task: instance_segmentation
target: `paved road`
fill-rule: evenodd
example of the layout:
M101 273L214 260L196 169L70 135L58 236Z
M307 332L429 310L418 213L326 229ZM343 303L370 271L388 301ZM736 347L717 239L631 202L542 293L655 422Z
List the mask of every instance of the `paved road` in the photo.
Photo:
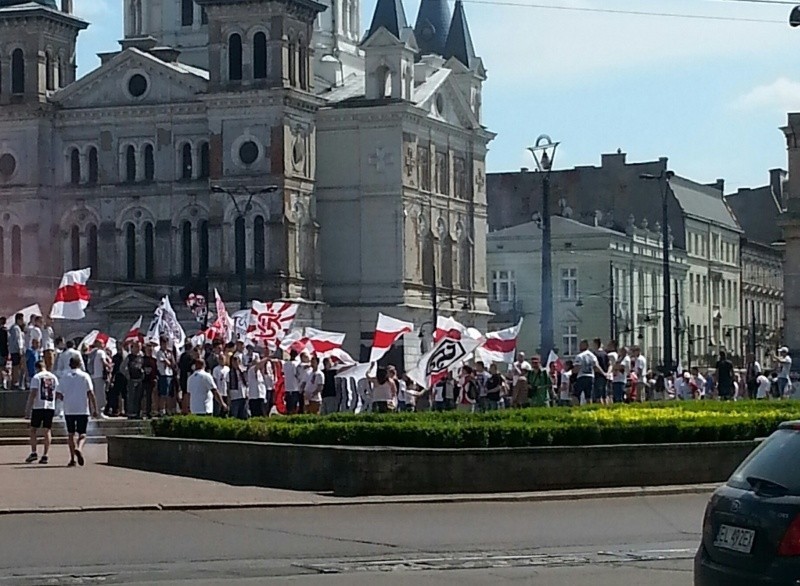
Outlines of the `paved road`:
M409 504L297 509L262 509L190 512L162 511L9 515L0 517L0 585L132 584L181 585L315 585L485 584L489 583L578 586L642 585L655 586L691 586L691 558L697 543L706 495L688 495L546 503Z

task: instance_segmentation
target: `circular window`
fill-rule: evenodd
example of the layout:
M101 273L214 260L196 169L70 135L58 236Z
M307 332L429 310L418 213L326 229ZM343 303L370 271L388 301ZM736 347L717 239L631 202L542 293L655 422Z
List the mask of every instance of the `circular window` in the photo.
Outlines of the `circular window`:
M128 90L131 95L136 98L142 97L146 92L148 88L148 81L142 74L135 74L128 80Z
M16 161L13 155L7 153L0 156L0 175L7 179L11 177L14 173L16 169Z
M442 115L444 110L445 105L443 96L441 94L437 94L435 102L436 110L439 115Z
M259 155L259 146L254 142L250 140L242 144L239 149L239 156L241 161L246 165L251 165L256 161Z

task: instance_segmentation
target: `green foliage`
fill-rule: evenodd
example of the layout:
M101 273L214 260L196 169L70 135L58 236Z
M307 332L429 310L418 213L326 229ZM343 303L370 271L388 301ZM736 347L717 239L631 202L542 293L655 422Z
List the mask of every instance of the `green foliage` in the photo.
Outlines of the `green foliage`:
M459 448L557 446L599 445L635 443L664 443L748 440L769 435L783 421L800 419L800 402L743 402L727 403L703 401L699 402L674 402L606 407L590 406L578 408L537 408L518 410L503 410L481 414L472 414L463 412L379 414L336 414L328 417L304 416L261 418L246 421L190 416L171 417L153 421L153 435L182 438L329 445Z

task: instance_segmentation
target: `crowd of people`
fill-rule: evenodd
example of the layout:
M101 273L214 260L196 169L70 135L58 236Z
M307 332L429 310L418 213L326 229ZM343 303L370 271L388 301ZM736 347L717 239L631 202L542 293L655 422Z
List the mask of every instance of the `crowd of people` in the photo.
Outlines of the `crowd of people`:
M0 319L0 353L12 366L3 372L3 387L30 390L28 408L31 424L31 452L26 461L47 463L53 419L64 417L69 437L70 466L84 465L83 453L89 417L142 419L178 414L219 416L243 419L273 415L312 414L326 415L338 412L442 411L459 410L472 412L535 406L574 406L590 403L607 404L661 400L763 399L791 396L791 358L786 347L770 357L774 371L763 367L751 355L740 372L722 351L715 368L703 374L698 367L667 376L652 370L639 347L619 347L615 341L583 340L574 359L543 364L540 358L519 352L511 365L470 362L420 385L392 366L371 368L369 375L356 379L327 358L321 360L307 352L270 352L245 340L225 343L221 340L195 345L190 341L178 349L169 338L126 340L117 351L98 339L88 348L55 336L48 320L36 315L27 322L20 313L8 329ZM37 430L44 430L43 456L37 455Z

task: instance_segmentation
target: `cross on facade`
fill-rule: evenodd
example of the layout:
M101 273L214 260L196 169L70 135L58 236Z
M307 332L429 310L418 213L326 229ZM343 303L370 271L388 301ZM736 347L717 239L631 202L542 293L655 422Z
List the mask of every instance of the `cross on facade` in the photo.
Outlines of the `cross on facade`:
M387 168L393 164L391 153L387 151L380 145L373 154L369 158L370 165L374 167L378 173L383 173Z
M485 179L484 174L482 169L478 169L476 173L475 182L479 192L482 192L485 184Z

